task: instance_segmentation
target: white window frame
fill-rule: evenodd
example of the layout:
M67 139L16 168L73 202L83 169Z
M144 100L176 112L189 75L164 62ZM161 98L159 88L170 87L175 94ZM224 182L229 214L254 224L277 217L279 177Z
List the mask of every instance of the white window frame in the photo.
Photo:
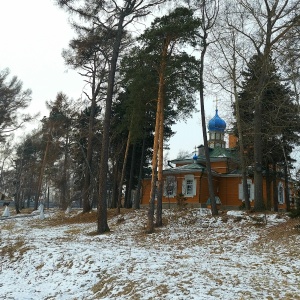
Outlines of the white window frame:
M285 202L285 196L284 187L282 182L279 182L278 185L278 204L284 204Z
M197 183L195 178L194 175L188 174L190 175L185 175L184 179L182 183L182 194L186 197L194 197L196 194L196 187Z
M250 202L252 202L254 199L254 184L253 184L251 179L247 179L247 181L249 197ZM243 189L243 180L241 180L241 182L238 187L239 191L239 200L245 201L245 199Z

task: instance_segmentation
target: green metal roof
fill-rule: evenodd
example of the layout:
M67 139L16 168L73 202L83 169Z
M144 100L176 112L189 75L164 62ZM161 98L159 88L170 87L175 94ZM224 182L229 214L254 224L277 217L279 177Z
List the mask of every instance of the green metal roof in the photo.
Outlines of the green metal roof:
M235 149L217 147L215 148L210 148L210 153L209 151L211 161L215 161L225 159L223 160L227 160L229 159L237 161L238 159L238 151ZM170 161L170 162L175 164L182 163L187 164L192 161L192 154L189 158L175 159ZM206 160L204 153L200 155L199 154L197 161L197 163L205 162Z
M215 148L211 148L210 151L210 158L228 158L236 160L238 159L238 153L236 149L232 149L217 147Z
M202 165L198 163L190 163L192 164L188 164L172 168L165 169L163 172L166 174L171 173L180 173L185 172L198 171L203 172L205 170L205 166Z

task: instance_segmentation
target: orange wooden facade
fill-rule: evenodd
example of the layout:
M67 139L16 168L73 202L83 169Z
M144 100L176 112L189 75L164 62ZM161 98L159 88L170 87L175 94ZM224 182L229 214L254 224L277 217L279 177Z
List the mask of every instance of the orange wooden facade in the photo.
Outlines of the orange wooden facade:
M241 185L242 181L241 175L237 174L231 175L225 172L229 170L225 168L226 162L222 161L221 162L212 164L212 168L215 172L213 178L214 189L215 195L221 200L221 207L239 208L242 204L239 193L239 185ZM176 195L183 193L182 188L184 179L186 174L194 176L196 187L196 191L195 195L188 197L186 202L191 205L195 205L205 207L209 198L208 182L206 173L197 171L191 172L185 172L172 174L175 178L177 184L175 194L170 196L163 195L163 204L174 204L177 202ZM142 196L141 205L147 205L150 199L151 178L143 180L142 191ZM263 198L266 203L267 197L266 181L264 178L263 185ZM285 202L282 204L278 204L279 209L285 210L286 206ZM284 180L277 180L277 184L281 183L284 189ZM164 180L169 174L167 171L164 175ZM271 187L271 199L273 199L273 190ZM251 206L254 206L254 201L251 201ZM253 184L253 179L249 178L249 179Z

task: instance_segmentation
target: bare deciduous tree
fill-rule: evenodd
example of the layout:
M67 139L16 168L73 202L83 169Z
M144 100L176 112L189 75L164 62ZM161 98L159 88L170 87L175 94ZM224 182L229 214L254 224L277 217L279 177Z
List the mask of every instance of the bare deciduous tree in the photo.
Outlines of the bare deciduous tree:
M107 177L108 169L109 147L109 137L112 103L114 95L115 76L122 42L126 28L135 21L148 15L155 8L167 0L150 0L144 1L140 0L112 1L107 2L103 1L79 1L57 0L60 6L64 7L70 12L79 14L81 18L93 21L96 27L102 28L107 30L111 37L112 45L111 54L109 58L109 69L105 105L105 111L103 125L103 134L101 150L99 188L98 211L98 233L103 233L110 230L107 223Z
M263 198L263 180L262 169L263 163L262 142L262 127L261 123L262 117L262 99L264 90L268 82L267 76L269 69L269 59L272 53L276 51L282 41L288 38L288 34L295 26L299 26L300 18L299 14L294 13L300 9L300 0L294 0L274 1L264 0L239 0L231 13L239 16L233 20L239 20L239 22L231 22L229 26L249 40L249 49L262 57L261 64L260 77L255 88L256 89L254 123L254 171L255 199L254 208L258 211L265 209Z

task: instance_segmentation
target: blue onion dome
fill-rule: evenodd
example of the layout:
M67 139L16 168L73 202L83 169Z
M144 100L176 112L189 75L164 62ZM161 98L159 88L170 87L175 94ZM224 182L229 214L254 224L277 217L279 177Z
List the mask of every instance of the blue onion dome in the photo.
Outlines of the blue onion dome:
M219 117L218 113L218 109L216 109L216 113L214 117L209 121L208 126L208 130L211 131L219 131L224 132L224 131L226 127L226 123L223 119Z
M197 161L198 157L196 154L196 152L193 157L193 160L196 161Z

